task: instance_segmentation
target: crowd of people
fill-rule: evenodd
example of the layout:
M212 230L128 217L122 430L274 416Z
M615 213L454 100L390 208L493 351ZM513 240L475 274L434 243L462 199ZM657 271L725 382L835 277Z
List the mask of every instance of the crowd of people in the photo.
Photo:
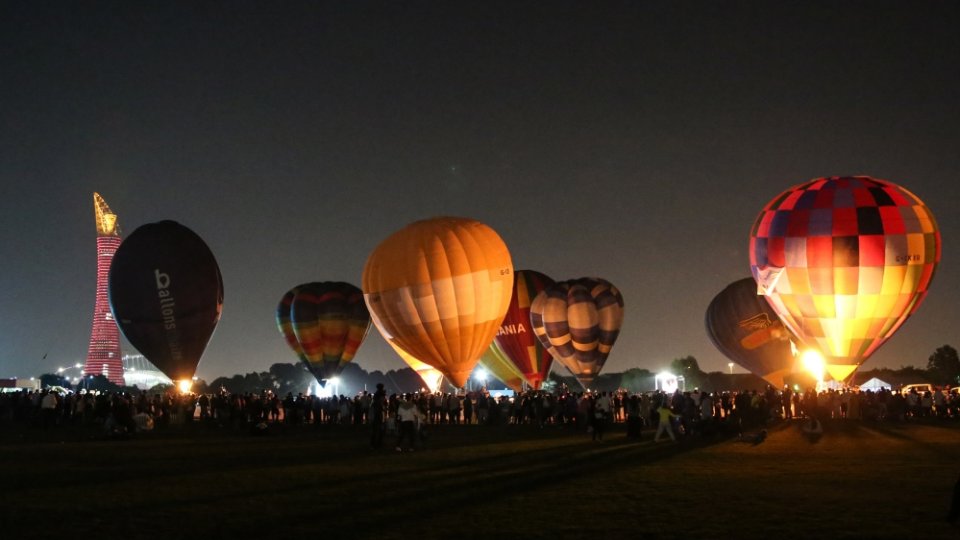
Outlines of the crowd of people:
M370 424L384 433L371 439L373 446L380 446L384 434L396 436L412 448L415 435L404 430L409 421L417 434L429 427L447 424L561 426L588 431L593 439L602 439L608 423L626 423L628 437L639 437L643 430L657 428L655 440L693 434L739 433L780 419L787 420L806 418L878 421L908 421L915 418L960 419L960 394L939 390L923 392L829 390L821 392L768 388L764 391L714 392L691 391L630 393L626 392L527 391L513 396L496 397L483 390L464 393L420 393L387 395L380 384L375 392L362 391L353 396L321 397L290 393L281 397L272 392L199 394L161 393L63 393L51 390L0 393L0 425L21 425L46 429L71 425L97 426L128 432L144 431L193 422L235 429L276 425L313 425L317 427L346 424Z

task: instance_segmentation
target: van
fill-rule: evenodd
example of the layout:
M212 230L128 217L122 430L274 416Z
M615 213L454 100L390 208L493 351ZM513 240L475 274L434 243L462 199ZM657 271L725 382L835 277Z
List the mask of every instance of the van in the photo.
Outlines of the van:
M903 396L909 393L913 390L916 390L917 394L922 395L927 392L934 393L935 389L932 384L926 383L920 383L916 384L909 384L902 387L900 391Z

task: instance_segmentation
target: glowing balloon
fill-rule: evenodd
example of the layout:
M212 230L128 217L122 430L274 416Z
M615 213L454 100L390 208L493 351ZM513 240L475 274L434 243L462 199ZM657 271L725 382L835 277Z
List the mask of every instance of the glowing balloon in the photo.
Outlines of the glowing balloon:
M162 372L175 381L190 380L220 318L223 302L223 285L218 265L211 251L201 238L188 228L172 220L142 225L121 243L112 260L108 283L111 310L120 329L128 341Z
M346 364L352 360L363 341L370 327L370 317L360 289L348 283L340 282L315 282L298 287L292 299L290 314L291 325L308 367L320 384L338 375Z
M933 215L920 199L902 187L888 181L859 176L819 178L791 188L773 199L758 216L750 235L751 270L760 290L788 328L809 346L816 348L825 356L827 372L836 380L845 380L902 325L918 307L926 295L941 254L941 238Z
M553 357L534 334L530 325L530 305L539 292L554 284L553 280L541 273L530 270L517 270L514 276L514 285L512 297L504 319L495 338L496 345L522 375L529 385L535 389L539 388L548 375L553 363Z
M516 392L523 391L524 377L506 354L499 347L496 342L492 342L478 362L482 367L508 387Z
M783 325L776 313L763 297L757 294L757 284L751 276L730 284L713 299L706 310L705 321L707 334L717 349L734 362L778 388L784 386L784 377L795 371L796 363L791 342L792 335Z
M420 378L431 393L435 393L440 389L444 376L440 371L425 363L413 357L392 343L387 342L401 358Z
M456 388L463 386L481 355L496 335L511 297L513 278L513 267L508 249L496 232L485 224L466 218L440 217L413 223L393 234L376 247L367 260L363 274L363 291L375 324L385 339L414 357L441 370Z
M554 358L566 366L586 389L601 370L618 336L623 320L623 299L617 288L607 281L596 278L582 278L574 280L559 282L539 293L530 307L531 324L537 337Z

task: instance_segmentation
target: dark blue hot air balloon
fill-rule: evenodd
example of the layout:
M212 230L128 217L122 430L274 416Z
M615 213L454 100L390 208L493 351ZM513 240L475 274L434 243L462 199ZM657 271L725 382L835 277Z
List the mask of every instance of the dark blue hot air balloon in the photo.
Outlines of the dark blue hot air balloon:
M109 295L112 314L126 339L162 372L175 381L190 380L220 318L223 302L223 283L218 264L207 244L190 229L174 221L162 221L141 226L123 241L113 257L109 277Z

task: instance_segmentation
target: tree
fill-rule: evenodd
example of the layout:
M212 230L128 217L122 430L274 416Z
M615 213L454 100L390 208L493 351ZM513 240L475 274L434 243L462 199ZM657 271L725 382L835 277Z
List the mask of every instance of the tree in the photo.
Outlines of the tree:
M685 381L685 386L687 390L691 390L702 385L705 379L706 374L700 369L697 360L692 356L687 356L682 358L678 358L671 361L670 369L673 374L679 377L683 377Z
M39 379L41 384L41 388L46 388L54 386L57 386L69 389L72 387L68 379L58 374L50 373L47 373L40 375Z
M632 393L636 393L653 390L655 386L654 374L648 370L639 368L631 368L622 374L620 385L625 389Z
M927 369L930 380L937 384L954 384L960 381L960 358L956 349L949 345L943 345L937 349L928 359Z

